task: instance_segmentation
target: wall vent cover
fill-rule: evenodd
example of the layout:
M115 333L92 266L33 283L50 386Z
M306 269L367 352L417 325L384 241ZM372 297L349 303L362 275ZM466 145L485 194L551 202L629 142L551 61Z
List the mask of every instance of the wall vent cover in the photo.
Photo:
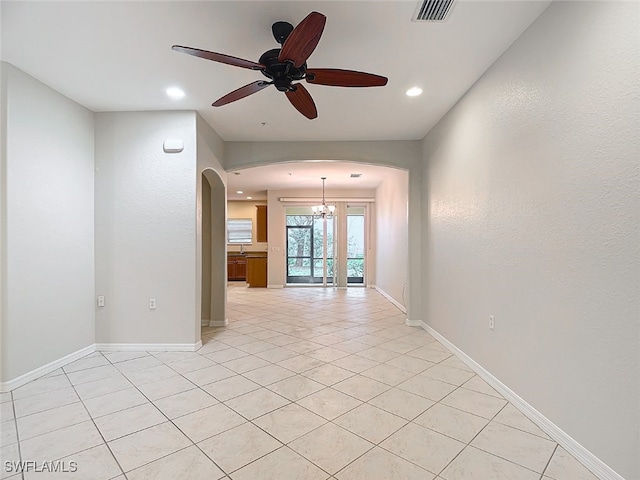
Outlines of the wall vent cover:
M415 20L418 21L444 21L453 3L453 0L424 0L418 7Z

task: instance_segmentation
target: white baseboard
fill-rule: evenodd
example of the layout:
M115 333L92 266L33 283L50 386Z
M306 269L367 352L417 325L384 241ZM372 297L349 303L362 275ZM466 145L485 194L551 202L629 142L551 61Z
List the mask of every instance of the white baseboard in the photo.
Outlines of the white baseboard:
M408 326L415 327L422 327L423 322L420 320L411 320L407 318L404 323Z
M462 361L533 422L601 480L623 480L625 479L578 442L524 400L479 364L431 327L422 321L420 326L450 350Z
M284 288L284 285L272 284L270 284L266 287L269 289L280 289Z
M158 344L142 343L138 344L132 343L100 343L95 345L95 349L98 351L108 351L106 352L115 351L195 351L202 347L202 341L198 341L197 343L185 344L179 344L175 343L167 344Z
M201 319L201 325L202 327L206 327L209 326L210 321L207 319Z
M92 353L96 350L96 345L92 344L79 350L24 374L12 380L0 383L0 392L4 393L15 389L29 382L45 375L72 362Z
M228 324L228 319L224 319L226 320L211 320L207 325L207 326L212 327L220 327L227 326Z
M404 313L406 313L406 307L404 306L379 287L377 286L373 286L373 288L377 291L393 304L398 308ZM417 326L419 325L415 325L413 326Z

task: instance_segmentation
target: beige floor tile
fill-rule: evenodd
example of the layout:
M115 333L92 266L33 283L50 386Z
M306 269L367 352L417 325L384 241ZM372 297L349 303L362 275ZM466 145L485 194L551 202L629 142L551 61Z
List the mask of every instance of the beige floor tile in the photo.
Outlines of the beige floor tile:
M80 399L73 387L67 387L61 389L46 393L31 396L19 399L14 402L15 412L18 417L34 414L80 401Z
M144 357L149 355L149 352L139 351L120 351L118 352L102 352L103 356L108 359L112 363L117 363L138 358Z
M438 364L424 371L422 374L431 378L458 386L463 384L474 376L474 373L456 368L444 366L440 364Z
M242 468L233 474L233 480L325 480L329 478L329 475L285 446L275 451Z
M78 385L103 379L119 376L120 372L117 368L110 364L109 365L105 365L82 370L67 374L69 381L74 385Z
M464 389L460 388L453 392L440 402L444 404L486 418L491 419L505 406L507 402L501 399Z
M461 360L454 355L440 363L440 365L461 369L470 372L475 373L472 369Z
M200 442L198 445L211 459L225 471L230 473L281 447L281 443L251 423L246 423L239 426Z
M308 356L324 362L331 362L339 359L349 355L349 353L330 347L326 347L316 350L312 351L307 354Z
M293 376L295 375L295 373L278 365L268 365L248 372L244 374L245 377L263 386L266 386Z
M226 348L222 350L218 350L204 355L211 360L218 363L222 363L248 356L248 353L238 349L225 345Z
M176 375L176 372L167 366L163 364L151 368L138 370L126 373L126 377L134 384L138 386L170 378Z
M17 437L16 424L14 420L10 420L5 422L0 423L0 448L11 444L17 443L18 439Z
M173 419L213 405L219 401L201 389L194 389L183 392L158 400L154 402L155 406L166 415L169 419Z
M413 423L410 423L404 427L380 444L381 447L436 474L442 470L465 446L465 444Z
M414 374L400 368L387 364L381 364L368 370L363 371L361 375L375 380L391 386L395 386L405 381L414 376Z
M278 365L283 367L296 373L301 373L311 369L316 368L325 364L326 363L322 361L305 355L298 355L300 356L293 357L277 363Z
M597 480L597 477L584 466L580 463L564 449L562 447L558 446L549 463L544 473L546 477L548 477L554 480L563 480L567 479L576 480Z
M25 473L24 480L76 480L81 478L83 480L100 480L111 479L123 473L110 451L104 443L95 447L80 452L61 459L60 459L69 472L33 472ZM71 469L72 465L71 462L75 462L75 469Z
M415 423L456 439L464 443L468 443L490 422L486 419L442 404L436 404L414 420Z
M357 339L350 339L333 345L333 348L344 352L348 354L353 354L370 348L370 346L357 341Z
M168 366L174 370L179 373L184 374L202 369L207 367L211 367L215 365L214 361L210 359L199 355L194 353L194 356L178 361L169 363Z
M380 363L370 359L369 359L355 355L351 355L343 358L330 363L336 366L350 371L356 373L360 373L373 367Z
M556 443L539 437L492 421L471 443L471 445L539 473L543 472L556 447Z
M160 360L153 356L148 355L146 356L127 360L119 362L115 365L120 371L126 375L128 373L140 370L144 370L164 364Z
M163 363L167 364L171 364L177 362L200 356L200 352L153 352L152 355Z
M539 480L540 475L532 471L508 461L472 447L466 447L439 476L446 480ZM564 480L570 480L570 476Z
M544 433L541 429L511 404L507 404L498 414L494 419L494 421L538 436L546 439L551 440L549 436Z
M291 449L308 459L313 463L331 474L335 473L372 448L373 444L334 424L328 423L288 444Z
M504 398L486 382L476 375L462 385L462 389L463 388L471 390L498 398Z
M433 401L438 402L457 388L455 385L449 384L426 376L422 373L411 378L401 383L397 386L398 388L420 396L424 397Z
M20 442L21 454L24 459L59 459L104 443L102 437L92 421L87 421L82 423L60 429L26 440Z
M407 420L368 404L364 404L348 412L334 420L335 423L364 438L376 444L379 443L408 423Z
M126 435L166 422L165 416L151 403L141 405L110 414L94 419L96 425L107 442Z
M91 418L81 402L77 402L50 410L18 418L17 421L18 434L21 441L60 429L66 427L87 421Z
M261 352L255 354L255 356L267 361L274 363L276 363L298 355L298 352L293 351L288 349L284 347L277 347Z
M223 363L225 367L235 372L240 374L263 367L270 363L260 358L256 357L252 355L247 356L243 357Z
M365 402L382 393L390 388L389 386L380 382L358 375L356 375L334 385L331 387Z
M270 434L283 443L288 443L318 427L328 421L296 404L289 404L254 420L255 424Z
M356 356L360 356L377 362L382 363L386 362L400 355L399 353L377 347L372 347L357 353Z
M6 392L4 393L0 393L0 404L12 401L11 393L10 392Z
M65 374L52 377L45 377L33 381L12 391L13 399L14 401L34 395L47 393L64 388L72 387Z
M414 357L406 355L400 355L386 362L386 364L411 372L415 374L418 374L435 365L434 363Z
M213 383L207 384L201 388L212 395L218 400L224 402L233 398L260 388L260 385L257 384L240 375L236 375Z
M371 450L339 472L335 474L335 478L339 480L416 480L434 480L434 475L427 471L389 452L378 447Z
M0 404L0 422L2 423L13 420L15 418L14 407L10 401L6 403Z
M83 401L103 395L133 387L133 384L128 379L121 374L117 375L117 376L75 386L75 390Z
M326 388L299 400L296 403L328 420L332 420L352 409L362 404L362 402L352 397L331 388Z
M418 348L417 346L403 341L398 339L379 344L378 347L380 348L394 352L398 354L405 354L409 352ZM378 332L375 334L377 335L380 333Z
M438 363L452 356L451 352L442 351L442 350L434 348L430 345L420 347L407 353L407 355L431 362Z
M222 478L225 476L224 472L217 467L210 459L195 446L191 446L159 459L127 473L128 480L214 480Z
M159 459L177 451L185 448L191 444L189 440L176 426L169 422L164 423L109 442L109 446L115 457L125 473Z
M203 440L246 422L246 420L229 408L223 404L220 403L178 418L174 420L175 425L191 439L195 444Z
M305 354L313 351L323 347L323 346L314 342L305 340L297 340L297 341L284 345L289 350L291 350L300 354ZM270 342L273 339L269 339Z
M434 402L425 398L397 388L393 388L372 399L368 403L372 405L394 414L406 419L411 420L423 412L434 404Z
M148 399L135 388L130 388L112 393L89 399L84 402L85 406L93 418L99 417L113 413L136 406L148 403Z
M9 445L0 448L0 458L2 461L2 467L0 470L0 479L12 478L17 479L21 478L19 474L16 475L17 464L20 460L20 454L17 443ZM9 462L10 468L7 468L7 462Z
M354 375L354 372L341 368L331 364L327 364L305 371L302 375L315 381L327 386L333 385Z
M290 401L267 388L261 388L231 399L224 403L239 413L247 419L252 420L256 418L290 403Z
M93 357L85 358L80 359L68 364L63 367L64 372L69 373L87 369L105 365L109 365L109 362L104 356L101 355Z
M271 343L265 341L257 340L254 337L253 342L238 346L237 348L250 354L254 355L258 353L263 352L275 348L275 345Z
M221 365L214 364L211 366L185 373L182 375L196 385L201 386L237 375L233 371Z
M197 386L179 374L171 377L154 382L139 385L138 388L149 400L153 401L183 392L197 388Z
M272 384L267 388L292 401L296 401L306 396L323 389L324 385L321 384L301 375L296 375Z

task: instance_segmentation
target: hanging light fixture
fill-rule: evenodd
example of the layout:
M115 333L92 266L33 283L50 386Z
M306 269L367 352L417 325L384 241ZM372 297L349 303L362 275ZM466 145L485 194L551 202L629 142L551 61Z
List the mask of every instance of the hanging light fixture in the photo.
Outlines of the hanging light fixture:
M325 200L325 183L326 177L321 177L322 183L322 204L320 205L313 206L312 209L313 214L320 216L323 218L332 216L336 206L332 205L327 206Z

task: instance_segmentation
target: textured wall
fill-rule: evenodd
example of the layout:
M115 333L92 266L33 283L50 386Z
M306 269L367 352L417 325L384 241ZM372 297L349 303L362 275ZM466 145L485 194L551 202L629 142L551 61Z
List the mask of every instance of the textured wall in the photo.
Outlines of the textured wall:
M376 189L375 216L375 240L376 274L375 284L399 303L406 306L406 286L408 282L408 272L411 259L408 243L408 172L397 169L388 169L385 179Z
M425 206L430 214L424 225L427 248L424 269L428 295L425 316L429 324L464 351L576 440L626 478L640 478L639 457L639 320L640 316L639 193L639 6L636 2L555 2L474 86L425 139ZM488 315L495 315L495 332L488 329Z
M93 210L94 188L93 162L94 140L93 132L94 118L91 112L10 65L2 63L5 125L2 161L6 182L3 186L3 220L5 224L2 254L3 315L2 381L8 381L94 343L94 219Z
M198 179L196 169L196 121L194 112L136 112L132 113L96 113L95 174L96 197L95 206L96 232L96 294L106 295L106 306L98 310L96 318L96 339L98 343L168 343L191 344L199 341L200 298L196 293L196 285L199 281L196 262L196 186ZM163 153L163 143L168 137L184 140L184 152L175 154ZM157 299L157 310L149 310L149 298Z

